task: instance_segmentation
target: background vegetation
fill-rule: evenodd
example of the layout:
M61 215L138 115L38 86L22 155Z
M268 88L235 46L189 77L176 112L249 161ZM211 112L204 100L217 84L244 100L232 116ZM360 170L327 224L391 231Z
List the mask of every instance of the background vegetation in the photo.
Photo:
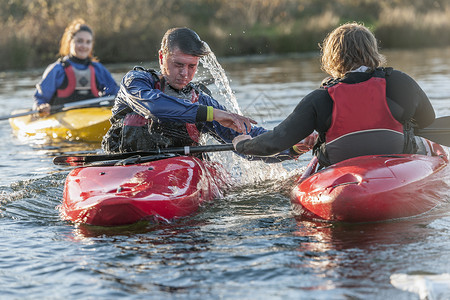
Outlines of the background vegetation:
M74 18L83 17L95 32L95 54L103 63L155 60L161 37L168 28L179 26L186 26L196 30L199 34L211 47L217 56L232 56L311 51L318 49L318 45L329 31L341 24L350 21L362 22L374 31L383 48L416 47L433 47L450 45L450 0L248 0L44 0L0 0L0 70L46 66L57 58L59 42L65 27Z

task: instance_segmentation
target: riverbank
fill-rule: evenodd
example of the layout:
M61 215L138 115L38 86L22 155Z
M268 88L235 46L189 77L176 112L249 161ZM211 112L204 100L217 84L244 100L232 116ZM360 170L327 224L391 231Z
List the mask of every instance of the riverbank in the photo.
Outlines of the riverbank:
M192 27L209 44L217 56L234 56L314 51L319 49L318 45L329 31L345 22L354 21L363 23L374 31L383 49L394 48L416 48L446 46L450 43L450 25L450 2L443 0L421 0L413 4L405 0L392 1L386 0L357 0L353 1L339 0L333 1L281 0L277 1L261 0L222 1L218 0L161 1L129 0L104 1L86 0L75 0L55 1L0 0L0 25L3 30L0 33L0 70L17 69L45 66L56 59L59 46L59 41L68 22L77 17L83 17L95 32L95 55L104 63L157 60L156 55L162 35L169 28L179 26Z

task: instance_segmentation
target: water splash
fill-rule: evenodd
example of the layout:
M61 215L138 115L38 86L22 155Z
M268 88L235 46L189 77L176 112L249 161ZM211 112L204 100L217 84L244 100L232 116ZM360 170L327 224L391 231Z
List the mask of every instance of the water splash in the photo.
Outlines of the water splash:
M239 114L242 114L237 101L235 95L230 86L230 84L225 72L212 51L207 55L202 57L200 61L205 69L206 69L210 72L214 79L214 83L219 90L220 95L225 98L225 105L229 111Z
M231 175L234 179L234 183L238 185L243 185L259 183L269 180L283 180L293 175L285 169L281 163L275 164L268 164L258 161L248 161L234 154L226 153L215 153L210 155L213 160L221 162L229 170ZM211 74L214 80L214 83L218 90L219 96L224 99L225 103L221 103L226 106L228 110L242 115L242 113L235 95L231 88L227 75L212 51L211 50L209 55L202 57L200 61L205 69ZM207 144L214 143L212 138L208 136L203 142Z

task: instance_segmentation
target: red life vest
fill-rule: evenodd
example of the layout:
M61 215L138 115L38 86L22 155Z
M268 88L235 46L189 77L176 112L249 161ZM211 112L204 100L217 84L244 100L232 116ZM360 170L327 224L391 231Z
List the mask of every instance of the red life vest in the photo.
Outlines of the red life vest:
M57 90L56 95L54 99L52 99L52 105L63 104L83 100L100 96L98 88L96 83L96 79L95 70L92 64L89 64L87 69L83 70L75 69L68 61L63 61L64 71L65 71L66 79L61 87Z
M364 155L402 153L404 141L403 132L403 125L393 117L386 100L386 83L384 72L380 72L376 71L373 77L366 81L358 83L351 84L340 82L326 88L334 103L332 115L332 122L330 127L326 134L326 153L332 164L347 158Z

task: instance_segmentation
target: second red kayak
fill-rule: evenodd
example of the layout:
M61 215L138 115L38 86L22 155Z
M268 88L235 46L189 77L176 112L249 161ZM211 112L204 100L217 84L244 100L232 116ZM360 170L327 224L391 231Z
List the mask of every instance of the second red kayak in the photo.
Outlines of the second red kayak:
M445 201L448 191L448 158L446 153L440 145L431 143L436 156L400 154L396 155L379 155L358 157L346 160L316 172L317 158L313 159L305 172L297 182L291 194L291 201L294 212L307 218L321 220L347 222L367 222L382 221L415 216L425 213Z
M121 166L99 166L83 167L72 170L67 177L64 190L63 201L60 209L63 219L77 223L101 226L115 226L132 224L141 220L161 220L168 221L190 215L197 211L203 203L222 196L223 192L227 186L229 177L220 164L208 161L203 161L193 156L178 156L140 164Z

